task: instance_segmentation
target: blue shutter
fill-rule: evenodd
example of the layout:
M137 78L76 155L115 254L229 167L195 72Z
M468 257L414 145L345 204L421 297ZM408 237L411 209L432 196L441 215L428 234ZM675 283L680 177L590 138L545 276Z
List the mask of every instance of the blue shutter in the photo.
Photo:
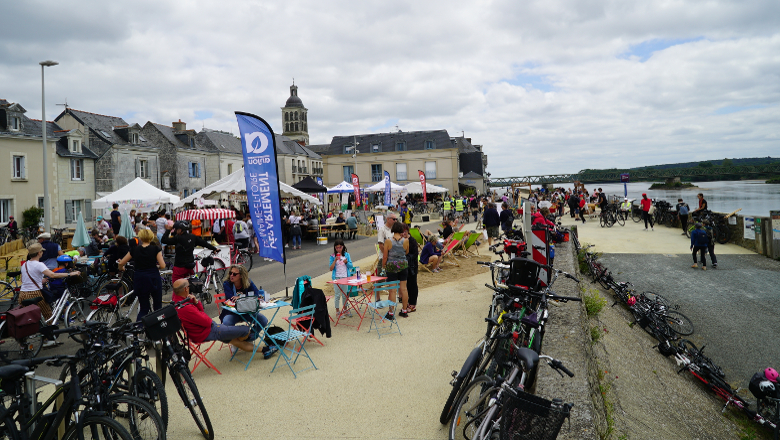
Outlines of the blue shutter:
M84 212L85 217L85 221L92 221L93 218L92 215L91 199L87 199L85 201L84 199L85 209L84 207L85 214Z
M74 223L73 212L73 202L69 200L65 200L65 223Z

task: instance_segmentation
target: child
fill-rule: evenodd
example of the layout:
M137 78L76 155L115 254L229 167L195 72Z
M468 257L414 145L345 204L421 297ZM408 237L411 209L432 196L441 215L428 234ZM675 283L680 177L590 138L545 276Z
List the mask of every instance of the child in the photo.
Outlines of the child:
M63 294L67 288L64 278L54 278L49 280L49 290L52 294L50 298L45 298L48 303L52 304L58 300ZM73 270L72 259L69 255L62 255L57 257L57 261L58 267L51 271L55 273L64 272L66 273Z
M332 279L336 280L348 277L349 271L353 266L353 264L342 239L336 239L334 243L334 253L330 257L330 269L332 272ZM337 315L340 313L340 298L345 293L341 290L343 286L334 285L335 297L335 308ZM344 305L346 306L346 296L344 299ZM347 311L345 306L345 313Z

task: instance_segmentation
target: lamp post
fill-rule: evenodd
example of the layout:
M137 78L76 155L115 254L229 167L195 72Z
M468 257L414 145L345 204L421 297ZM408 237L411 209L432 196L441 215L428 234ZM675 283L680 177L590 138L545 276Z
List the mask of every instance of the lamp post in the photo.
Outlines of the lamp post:
M41 68L42 100L42 115L41 119L43 155L43 173L44 195L44 232L48 232L50 230L51 222L51 204L49 194L49 190L48 179L49 171L47 149L47 136L46 123L45 100L45 90L44 71L45 67L57 66L59 63L55 61L48 60L40 62Z

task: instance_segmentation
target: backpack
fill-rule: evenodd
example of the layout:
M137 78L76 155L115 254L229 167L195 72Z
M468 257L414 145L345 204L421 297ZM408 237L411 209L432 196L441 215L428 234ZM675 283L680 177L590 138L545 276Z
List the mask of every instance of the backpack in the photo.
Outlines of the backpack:
M689 208L687 204L684 204L680 206L679 211L679 215L688 215L689 213Z
M236 227L237 233L242 233L243 231L243 227L241 222L237 222L236 225L237 225Z

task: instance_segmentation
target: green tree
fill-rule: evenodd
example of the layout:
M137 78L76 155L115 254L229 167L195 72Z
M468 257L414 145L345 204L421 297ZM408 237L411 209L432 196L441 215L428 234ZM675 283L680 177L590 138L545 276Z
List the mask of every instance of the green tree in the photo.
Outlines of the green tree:
M725 158L722 162L722 166L732 166L734 165L732 160L727 158Z
M32 227L38 227L44 213L44 209L33 206L22 212L23 218L22 227L25 229Z
M705 168L710 168L714 165L710 162L701 162L697 165L700 167Z

